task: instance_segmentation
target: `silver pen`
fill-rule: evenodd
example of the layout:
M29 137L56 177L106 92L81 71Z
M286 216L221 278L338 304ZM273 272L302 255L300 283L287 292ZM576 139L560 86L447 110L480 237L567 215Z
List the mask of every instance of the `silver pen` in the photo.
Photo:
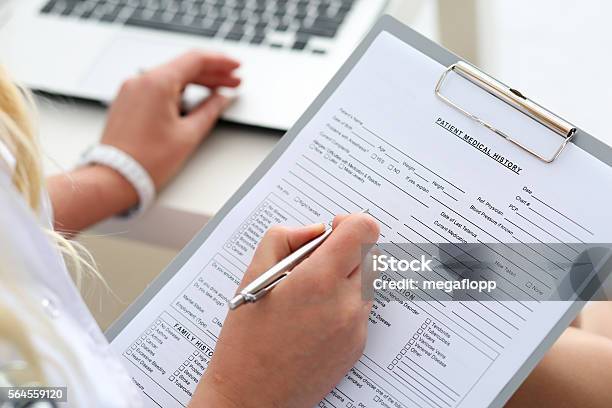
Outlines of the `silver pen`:
M254 302L260 299L273 288L286 278L294 267L301 262L316 249L331 235L333 228L329 227L320 235L302 246L297 250L269 269L252 282L245 286L229 303L229 308L232 310L245 303L250 302ZM360 211L363 215L369 213L367 208Z
M254 302L261 298L286 277L292 269L309 255L329 237L333 228L327 228L321 235L310 241L269 269L242 289L229 303L229 308L232 310L247 302Z
M316 249L329 237L332 232L332 227L325 230L322 234L307 243L269 269L242 289L229 303L229 308L232 310L247 302L255 302L266 294L285 278L289 275L290 271ZM360 211L367 214L367 209Z

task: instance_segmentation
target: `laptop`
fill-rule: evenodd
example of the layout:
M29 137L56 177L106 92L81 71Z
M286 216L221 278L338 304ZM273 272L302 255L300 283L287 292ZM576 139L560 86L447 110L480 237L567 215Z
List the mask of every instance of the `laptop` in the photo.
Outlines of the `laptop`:
M193 48L221 52L240 60L242 64L239 73L243 79L236 101L224 115L224 120L276 129L288 129L323 87L384 10L388 0L21 0L15 3L12 16L0 31L0 58L18 80L33 89L108 103L112 101L123 80ZM188 93L195 99L197 91Z

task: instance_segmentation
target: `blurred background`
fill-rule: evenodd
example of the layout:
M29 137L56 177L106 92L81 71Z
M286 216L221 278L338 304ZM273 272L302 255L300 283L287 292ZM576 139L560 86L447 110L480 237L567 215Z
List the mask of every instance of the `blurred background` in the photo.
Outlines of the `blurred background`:
M608 144L612 145L612 135L608 129L607 119L612 111L612 86L608 72L611 58L612 26L608 21L612 11L612 2L601 0L512 0L392 0L386 11L410 26L535 100ZM158 204L143 218L131 222L109 221L82 235L80 239L93 253L113 292L89 285L86 291L86 299L101 326L105 329L164 267L233 193L273 147L282 133L224 123L205 143L175 182L161 194ZM62 98L37 96L40 112L40 133L47 159L46 170L51 173L67 167L77 158L79 153L99 137L104 122L105 108L99 105ZM0 0L0 24L5 23L22 1ZM80 134L75 137L75 127ZM224 177L208 177L213 174Z

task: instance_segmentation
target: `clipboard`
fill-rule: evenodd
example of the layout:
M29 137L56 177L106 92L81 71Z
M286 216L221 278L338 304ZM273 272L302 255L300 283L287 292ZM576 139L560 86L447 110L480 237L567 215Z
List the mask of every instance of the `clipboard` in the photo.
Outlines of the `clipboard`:
M432 83L432 91L443 101L504 138L520 147L544 162L551 163L559 157L568 143L572 143L612 168L612 148L604 143L527 98L520 92L509 87L487 75L463 61L456 55L389 16L382 16L376 24L327 85L290 130L282 137L274 149L222 208L187 245L158 277L154 280L136 300L105 333L108 340L112 341L123 329L171 279L204 243L234 206L242 200L256 183L262 178L331 95L353 68L381 32L388 32L412 47L443 65L448 67L436 85ZM531 151L515 141L512 136L496 129L495 125L482 120L444 95L444 79L449 72L455 72L507 103L554 131L561 137L558 149L552 156L547 157L536 151ZM545 353L577 315L585 301L575 301L567 310L545 339L537 346L529 357L496 397L490 407L502 407L524 380Z

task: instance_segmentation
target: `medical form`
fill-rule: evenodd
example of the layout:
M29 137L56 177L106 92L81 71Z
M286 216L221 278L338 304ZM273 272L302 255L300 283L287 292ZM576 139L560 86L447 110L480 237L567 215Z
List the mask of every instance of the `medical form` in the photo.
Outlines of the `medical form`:
M375 38L367 50L273 164L228 213L178 272L149 300L112 341L113 347L146 397L163 407L186 407L211 358L232 297L262 235L272 224L301 225L329 221L334 215L368 209L381 226L380 242L509 243L520 242L569 243L567 253L571 256L571 243L612 242L611 168L572 144L551 164L536 159L437 99L432 88L446 67L384 30ZM363 356L318 406L328 408L353 407L444 408L489 406L567 310L570 302L541 302L555 287L556 275L543 273L527 263L519 265L501 265L493 270L506 297L497 302L440 302L414 296L394 301L377 296L370 317L368 342ZM449 84L449 90L475 106L486 106L489 115L497 117L515 132L558 142L548 129L514 112L512 108L459 77ZM537 263L537 253L528 258Z

